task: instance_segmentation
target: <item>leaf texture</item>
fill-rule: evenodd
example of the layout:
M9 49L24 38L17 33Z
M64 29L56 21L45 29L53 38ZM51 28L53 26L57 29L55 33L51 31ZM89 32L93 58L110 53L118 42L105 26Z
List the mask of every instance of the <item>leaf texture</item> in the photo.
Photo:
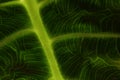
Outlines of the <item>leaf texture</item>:
M120 19L120 1L118 0L60 0L4 0L0 0L0 80L120 80Z

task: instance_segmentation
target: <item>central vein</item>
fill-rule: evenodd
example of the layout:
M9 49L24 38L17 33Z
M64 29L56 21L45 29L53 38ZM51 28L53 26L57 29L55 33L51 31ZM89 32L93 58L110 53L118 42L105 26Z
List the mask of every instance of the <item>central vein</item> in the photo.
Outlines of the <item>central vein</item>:
M39 40L42 45L44 52L47 58L48 62L50 66L51 71L53 76L52 76L54 80L64 80L59 69L59 66L58 65L55 57L53 48L51 43L51 39L49 37L44 25L42 21L41 15L39 14L39 10L38 5L36 1L37 0L23 0L23 3L25 7L27 10L29 16L31 20L33 26L33 30L34 29L37 36Z

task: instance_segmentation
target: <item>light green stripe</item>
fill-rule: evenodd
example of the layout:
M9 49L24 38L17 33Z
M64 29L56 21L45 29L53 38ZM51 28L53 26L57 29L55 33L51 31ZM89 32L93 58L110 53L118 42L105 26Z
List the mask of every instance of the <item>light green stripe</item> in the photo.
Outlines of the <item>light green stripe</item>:
M39 7L36 0L24 0L23 2L25 7L27 10L29 16L31 20L33 25L33 29L34 29L37 36L39 40L42 45L44 51L47 58L48 62L50 66L50 67L53 77L54 80L64 80L59 69L56 59L54 53L51 43L51 39L50 39L48 34L42 21L42 19L39 12Z

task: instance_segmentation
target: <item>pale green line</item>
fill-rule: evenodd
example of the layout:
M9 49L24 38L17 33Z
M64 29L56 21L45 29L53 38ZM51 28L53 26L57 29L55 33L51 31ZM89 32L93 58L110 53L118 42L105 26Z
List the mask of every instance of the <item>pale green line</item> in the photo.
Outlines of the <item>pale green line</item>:
M51 44L51 39L50 39L48 34L42 21L42 20L41 16L39 12L39 8L36 0L24 0L23 3L27 11L32 23L33 27L33 29L34 29L37 36L39 40L39 41L41 44L43 48L45 54L47 58L48 62L50 66L51 71L53 79L56 80L64 80L59 69L59 66L58 65L55 57L53 48Z
M18 38L22 37L31 33L32 32L34 31L30 29L24 29L26 30L21 30L17 32L13 33L10 35L6 37L2 40L0 42L0 48L3 47L13 41L17 39Z
M39 9L42 9L46 6L53 2L55 3L59 2L56 0L41 0L39 4L38 2L38 5Z
M21 5L21 2L19 1L8 1L10 2L6 2L0 3L0 7L4 7L16 5Z
M69 33L67 34L60 35L58 36L54 37L53 36L52 43L61 41L69 39L80 38L120 38L120 34L104 33Z
M44 0L46 1L40 1L42 2L38 3L38 6L40 10L50 3L50 1L48 0Z

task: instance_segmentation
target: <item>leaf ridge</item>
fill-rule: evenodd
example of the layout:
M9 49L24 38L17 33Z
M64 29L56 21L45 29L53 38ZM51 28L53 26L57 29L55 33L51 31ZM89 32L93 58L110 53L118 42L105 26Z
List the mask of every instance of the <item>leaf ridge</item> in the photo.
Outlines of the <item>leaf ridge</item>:
M4 7L16 5L21 5L21 2L19 1L12 1L8 2L0 3L0 7Z
M32 33L34 31L30 29L23 29L25 30L21 30L12 34L0 41L0 48L4 47L7 43L8 44L13 41L16 40L16 39L24 36Z
M120 38L120 34L104 33L83 33L77 32L79 33L70 33L62 35L61 35L54 37L53 36L52 43L65 40L75 38Z
M34 30L37 36L39 41L42 45L44 52L47 58L48 62L49 63L52 74L52 77L56 80L63 80L63 78L60 71L55 57L53 48L51 44L51 40L48 34L46 29L45 28L44 24L43 24L41 16L39 12L39 8L37 2L38 1L32 0L24 0L23 2L26 9L31 20L33 26L33 30Z

